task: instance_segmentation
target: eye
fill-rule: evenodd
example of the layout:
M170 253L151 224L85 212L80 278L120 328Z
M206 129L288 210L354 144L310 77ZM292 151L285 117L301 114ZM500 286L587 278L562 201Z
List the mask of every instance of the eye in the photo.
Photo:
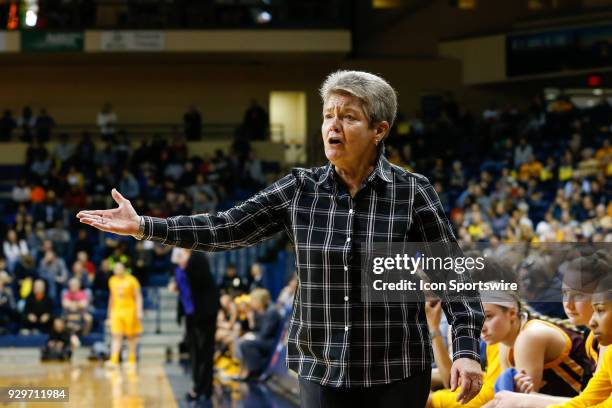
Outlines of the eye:
M354 120L354 117L351 115L345 115L345 118L349 120Z
M326 119L330 119L334 116L330 114L329 114L325 114L324 117Z

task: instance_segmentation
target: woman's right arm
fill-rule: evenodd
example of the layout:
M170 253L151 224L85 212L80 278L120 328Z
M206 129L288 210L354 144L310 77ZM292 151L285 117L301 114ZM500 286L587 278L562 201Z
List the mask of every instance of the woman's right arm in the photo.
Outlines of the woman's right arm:
M101 230L118 234L135 236L139 234L138 224L142 218L143 226L142 239L150 240L169 245L208 251L220 251L253 245L282 230L286 214L285 210L289 205L296 189L297 179L291 173L239 205L215 215L203 214L188 216L176 216L165 219L145 216L139 217L131 206L130 202L114 190L112 194L119 207L111 210L81 211L77 216L81 222L95 227Z

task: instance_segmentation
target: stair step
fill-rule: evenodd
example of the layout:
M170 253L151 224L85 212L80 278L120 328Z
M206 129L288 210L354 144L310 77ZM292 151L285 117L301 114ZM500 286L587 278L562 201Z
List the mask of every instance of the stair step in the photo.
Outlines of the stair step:
M160 326L161 331L164 333L172 333L170 332L178 333L182 333L184 330L184 328L175 324L166 323L166 324L162 323ZM144 331L150 333L154 333L157 328L157 324L154 322L146 322L148 323L143 322L142 327Z
M161 310L160 313L160 319L163 320L175 320L177 315L177 314L176 310ZM143 313L143 319L157 319L157 311L153 310L145 310Z
M141 338L139 343L143 346L148 346L146 347L155 346L174 346L184 339L182 334L169 334L167 335L163 334L160 335L146 335Z

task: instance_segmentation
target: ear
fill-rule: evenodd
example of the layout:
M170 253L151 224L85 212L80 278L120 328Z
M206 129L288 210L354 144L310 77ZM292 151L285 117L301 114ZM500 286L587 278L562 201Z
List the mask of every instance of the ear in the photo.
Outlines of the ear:
M518 317L518 313L516 307L511 307L507 309L507 313L508 313L511 320L513 320L517 318Z
M377 124L375 128L377 138L380 137L381 139L385 137L388 132L390 128L389 123L386 121L382 121Z
M389 131L390 127L388 122L387 121L383 121L376 124L374 130L375 128L375 136L376 142L377 144L381 142L387 135Z

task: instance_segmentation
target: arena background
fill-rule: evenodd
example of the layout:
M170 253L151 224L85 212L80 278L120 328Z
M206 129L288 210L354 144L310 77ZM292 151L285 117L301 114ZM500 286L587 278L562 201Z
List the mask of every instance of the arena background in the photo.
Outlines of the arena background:
M88 1L0 0L0 207L0 232L4 245L4 292L12 292L13 300L1 304L0 386L70 387L70 406L187 406L183 396L190 384L187 366L180 362L183 327L176 324L177 296L167 288L174 271L169 249L156 245L141 245L79 226L73 215L82 208L110 205L110 187L116 187L144 213L160 215L187 214L198 208L219 212L248 197L295 166L319 166L325 162L320 134L321 104L317 89L327 74L339 68L371 71L384 77L399 91L399 117L386 146L390 161L427 176L434 184L459 235L476 240L530 240L539 235L536 227L549 213L562 224L572 225L573 234L556 234L556 240L611 240L607 229L590 234L580 226L612 215L610 142L612 63L612 0L330 0L175 0L163 1L94 0ZM71 277L83 264L74 267L78 250L87 252L91 267L82 281L88 288L93 325L68 363L40 363L40 350L48 339L44 333L23 331L28 284L22 281L39 276L46 238ZM102 263L111 259L127 259L142 285L145 305L138 371L107 371L95 353L104 354L106 301ZM297 379L284 368L283 333L281 329L266 381L249 385L231 379L221 366L216 375L215 406L297 406ZM280 236L257 247L208 256L214 274L221 286L229 264L235 264L238 277L248 284L252 264L263 265L263 283L275 300L293 276L293 254L285 237ZM533 228L507 232L507 225L494 223L496 182L504 175L515 178L517 194L501 212L511 217L528 218ZM564 188L575 179L578 184L595 181L599 189L559 209L556 188ZM194 200L193 186L198 173L215 194ZM492 216L481 224L465 220L473 202ZM26 247L12 252L9 230L15 230ZM535 157L516 158L521 137ZM117 119L114 126L100 110L108 102ZM53 314L62 314L60 283L54 301ZM191 105L201 114L184 118ZM24 119L24 107L30 107L33 115ZM254 100L260 107L247 112ZM24 267L24 253L32 257Z

